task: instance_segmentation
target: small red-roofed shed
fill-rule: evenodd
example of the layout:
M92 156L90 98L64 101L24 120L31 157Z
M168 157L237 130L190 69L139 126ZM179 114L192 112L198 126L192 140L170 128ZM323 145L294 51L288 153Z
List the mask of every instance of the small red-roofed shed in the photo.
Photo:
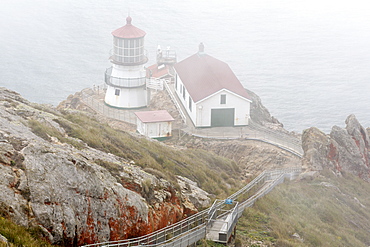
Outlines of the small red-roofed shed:
M146 69L147 71L147 76L148 78L165 79L169 78L173 76L170 71L170 66L164 64L160 65L156 64L153 64Z
M199 47L199 52L185 59L174 65L176 73L175 90L180 100L187 112L195 127L218 127L241 126L249 125L251 97L227 64L205 53L203 43Z
M172 133L172 123L175 119L165 110L159 110L155 111L144 111L134 112L137 117L137 131L141 134L147 136L151 138L159 139L171 137Z

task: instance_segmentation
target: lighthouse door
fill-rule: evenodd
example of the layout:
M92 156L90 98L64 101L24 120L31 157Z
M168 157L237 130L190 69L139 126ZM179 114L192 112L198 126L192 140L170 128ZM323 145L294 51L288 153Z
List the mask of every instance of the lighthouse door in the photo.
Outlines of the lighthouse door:
M211 109L211 127L229 127L234 126L234 121L235 109L233 108L229 108L225 109Z

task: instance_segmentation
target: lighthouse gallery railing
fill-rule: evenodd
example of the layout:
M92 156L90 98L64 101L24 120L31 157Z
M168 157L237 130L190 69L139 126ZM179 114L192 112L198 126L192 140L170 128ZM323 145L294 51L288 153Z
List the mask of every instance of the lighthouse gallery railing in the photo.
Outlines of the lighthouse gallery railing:
M132 78L121 78L112 76L112 67L111 67L107 69L106 68L105 76L105 80L106 84L115 87L125 88L129 88L144 87L146 84L146 77Z

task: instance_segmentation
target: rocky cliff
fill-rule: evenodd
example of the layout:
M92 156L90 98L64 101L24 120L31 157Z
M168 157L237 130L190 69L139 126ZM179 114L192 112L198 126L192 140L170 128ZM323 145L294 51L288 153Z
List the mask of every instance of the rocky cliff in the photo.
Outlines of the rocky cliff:
M304 131L302 137L302 144L304 152L303 163L303 167L308 171L320 171L327 168L333 171L338 175L340 175L344 172L352 173L367 181L370 181L370 165L369 160L370 156L369 135L369 129L366 130L359 122L354 115L349 115L345 122L347 127L343 128L334 125L329 135L327 135L316 128L313 127Z
M277 128L280 130L285 130L282 128L283 124L278 121L275 117L271 116L271 115L267 108L263 105L261 100L259 96L253 92L247 89L246 90L251 97L252 98L252 102L250 111L251 118L255 123L269 127Z
M197 203L196 198L180 194L182 189L158 176L153 175L143 170L131 161L90 147L80 140L71 137L60 123L62 116L57 110L28 102L17 94L4 88L0 88L0 216L8 217L18 224L28 227L38 227L46 239L55 244L69 245L82 244L127 238L143 235L175 222L197 211L192 202ZM40 130L40 126L57 131L60 138L67 141L63 141ZM207 194L198 188L196 193L201 194L201 202L208 203ZM186 188L195 188L196 184L187 185L187 180L181 179L181 184Z

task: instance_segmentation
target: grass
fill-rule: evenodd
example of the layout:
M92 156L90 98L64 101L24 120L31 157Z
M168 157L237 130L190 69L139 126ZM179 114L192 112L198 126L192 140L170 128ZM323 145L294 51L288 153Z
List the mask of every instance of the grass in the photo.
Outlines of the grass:
M222 198L230 194L241 185L237 182L240 178L240 170L234 161L224 158L213 153L198 149L176 150L156 141L141 137L136 137L126 132L114 129L107 124L101 122L81 112L75 113L65 112L61 115L55 115L54 123L64 129L65 133L61 133L58 129L46 122L43 122L33 119L28 120L28 124L32 131L45 140L51 141L54 136L61 142L67 143L72 145L79 149L84 148L83 142L93 148L122 157L128 161L133 160L135 164L141 167L149 173L165 179L169 181L178 188L176 175L184 176L198 183L198 185L209 193ZM119 168L115 164L99 163L116 175Z
M7 238L10 247L45 247L54 246L40 239L37 235L38 230L34 228L29 229L27 230L26 228L16 225L6 218L0 217L0 234ZM4 243L0 243L0 246L8 246Z
M43 122L33 119L29 119L28 121L28 125L31 129L32 132L47 141L51 141L51 137L56 137L59 141L70 144L71 145L79 149L83 148L84 146L83 144L72 138L69 138L65 136L61 133L54 127Z
M203 239L203 240L198 241L196 245L196 246L201 247L225 247L225 245L220 243L218 243L208 240Z
M253 240L260 240L269 246L292 246L369 246L370 242L370 236L368 232L370 228L370 213L368 209L370 206L370 184L358 178L348 174L341 178L337 178L329 172L326 172L325 177L321 177L311 181L291 182L285 183L278 186L266 196L257 201L253 208L246 209L237 226L238 231L237 238L244 243L249 243ZM292 236L297 233L301 239Z
M290 182L279 185L266 196L257 201L253 207L246 210L237 225L237 237L235 241L235 246L259 246L261 241L266 246L370 246L370 236L368 232L370 225L370 184L346 173L342 178L335 177L332 173L326 171L323 176L310 181ZM34 133L48 141L52 141L52 137L81 149L86 145L122 157L128 161L133 160L135 164L159 178L165 178L177 187L175 175L180 175L197 182L199 186L208 192L224 199L242 185L238 183L241 171L235 162L200 149L175 150L156 141L152 141L145 138L135 137L123 131L116 130L83 113L73 114L69 112L55 115L54 122L64 129L65 133L61 133L54 125L34 119L29 119L28 124ZM35 238L30 232L22 228L18 228L5 219L0 217L0 233L9 239L12 246L48 246ZM122 168L118 164L96 159L96 163L104 167L117 177ZM146 180L141 184L143 194L150 193L150 181ZM211 246L218 247L218 244L206 240L198 242L198 246Z

